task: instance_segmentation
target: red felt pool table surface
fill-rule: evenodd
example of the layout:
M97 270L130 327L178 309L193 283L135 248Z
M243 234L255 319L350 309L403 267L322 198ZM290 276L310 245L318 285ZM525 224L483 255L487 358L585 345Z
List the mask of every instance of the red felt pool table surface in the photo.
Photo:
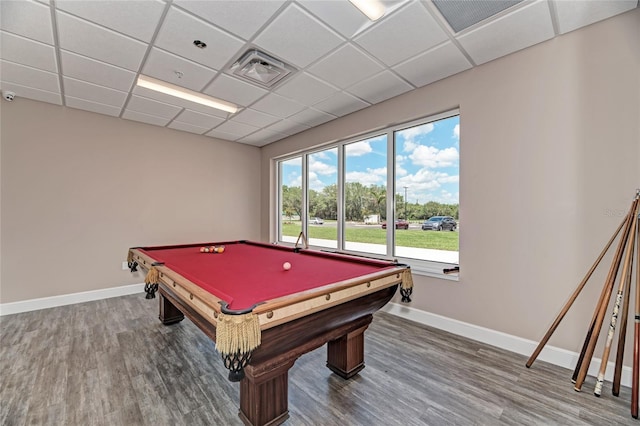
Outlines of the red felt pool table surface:
M228 309L237 310L249 309L259 303L378 272L395 267L395 263L311 250L295 251L291 248L269 244L241 241L219 243L207 243L178 246L144 247L139 250L210 293L228 303ZM225 248L224 253L200 253L200 247L223 244ZM291 264L291 270L284 270L283 265L286 261Z

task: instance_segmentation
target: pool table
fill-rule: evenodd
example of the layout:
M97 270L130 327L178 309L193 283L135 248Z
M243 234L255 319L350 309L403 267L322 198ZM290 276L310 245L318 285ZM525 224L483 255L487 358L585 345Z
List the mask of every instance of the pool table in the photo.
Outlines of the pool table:
M246 241L225 241L182 245L130 248L128 259L132 272L141 267L147 271L146 284L147 298L153 298L159 292L159 320L166 325L179 322L186 316L215 342L229 373L229 380L240 382L240 417L246 425L277 425L288 419L288 371L298 357L327 343L327 368L347 380L364 368L364 332L372 320L372 314L386 304L400 286L404 301L410 301L412 282L409 266L394 262L323 251ZM201 252L204 247L216 247L216 252ZM292 265L287 270L285 263Z

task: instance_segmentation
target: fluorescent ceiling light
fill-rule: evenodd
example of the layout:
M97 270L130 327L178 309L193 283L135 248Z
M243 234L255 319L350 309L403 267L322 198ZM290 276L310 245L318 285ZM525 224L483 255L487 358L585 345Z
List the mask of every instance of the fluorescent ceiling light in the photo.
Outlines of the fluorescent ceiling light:
M194 91L143 75L139 75L137 82L137 85L152 90L210 107L231 113L237 112L238 108L237 106L231 103L208 96Z
M372 21L375 21L381 18L385 13L385 8L383 4L378 0L348 0L356 7Z

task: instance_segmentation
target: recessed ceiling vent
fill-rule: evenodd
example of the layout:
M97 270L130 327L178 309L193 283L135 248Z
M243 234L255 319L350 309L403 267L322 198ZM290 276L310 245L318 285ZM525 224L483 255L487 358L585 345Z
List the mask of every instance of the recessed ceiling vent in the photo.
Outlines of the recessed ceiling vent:
M458 33L501 12L522 2L524 0L476 0L472 1L466 0L433 0L433 3L447 21L453 30Z
M238 77L250 82L266 88L271 88L296 70L294 68L272 57L263 52L254 49L248 51L237 61L230 67L230 71Z

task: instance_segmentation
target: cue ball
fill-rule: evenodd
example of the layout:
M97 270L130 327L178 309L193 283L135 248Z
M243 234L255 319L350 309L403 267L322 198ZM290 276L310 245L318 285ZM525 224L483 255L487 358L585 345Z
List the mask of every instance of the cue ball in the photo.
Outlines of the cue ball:
M288 262L284 262L286 263L283 263L283 269L286 270L290 270L291 266L292 265Z

